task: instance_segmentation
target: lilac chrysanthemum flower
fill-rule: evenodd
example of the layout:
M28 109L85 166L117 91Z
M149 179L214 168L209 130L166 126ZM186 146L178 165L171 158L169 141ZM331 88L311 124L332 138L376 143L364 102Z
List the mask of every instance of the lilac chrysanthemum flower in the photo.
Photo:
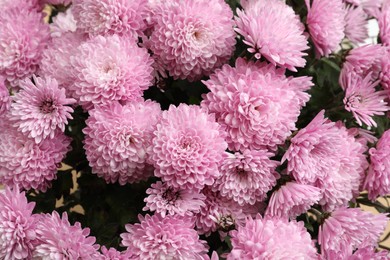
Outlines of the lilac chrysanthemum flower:
M231 150L258 149L270 149L275 150L277 145L282 144L291 135L292 131L296 129L295 123L297 120L301 109L309 99L310 95L304 91L309 89L313 85L310 77L285 77L285 69L277 69L271 64L259 62L248 62L241 58L237 59L235 68L225 65L213 75L211 75L209 80L202 82L212 91L204 96L201 106L208 109L210 113L215 114L217 121L226 128L228 134L227 141Z
M364 189L368 190L368 195L369 199L374 200L379 196L384 196L390 193L390 130L387 130L382 136L377 143L376 148L372 148L369 150L370 156L370 164L367 176L366 177L364 185Z
M354 138L343 125L337 125L324 117L324 111L321 111L307 126L299 131L291 140L291 144L284 156L283 155L282 162L288 159L288 171L295 179L299 183L312 185L321 189L322 197L319 203L325 210L331 210L341 206L346 206L351 199L359 193L359 189L365 170L368 166L365 155L366 147Z
M295 14L294 10L282 1L266 0L262 1L249 1L245 6L244 11L237 10L236 22L237 26L236 31L244 37L244 43L249 46L248 51L251 53L255 53L255 57L259 60L262 55L271 63L296 72L296 67L305 67L306 61L303 57L308 54L303 52L309 48L307 36L304 32L304 26L301 22L299 16Z
M227 62L233 53L236 41L233 27L234 23L232 19L233 13L230 7L225 1L221 0L207 1L209 0L184 0L182 1L164 1L157 7L152 22L154 26L148 45L152 52L157 63L168 72L175 79L186 79L193 81L205 75L209 75L216 68Z
M13 8L1 9L0 14L0 75L4 76L14 87L17 86L19 80L32 75L38 68L42 53L46 46L49 39L49 26L43 22L43 15L35 11L31 11L29 10L21 4L21 6L16 6Z
M368 37L368 26L367 15L361 7L357 7L349 6L346 9L346 13L345 20L346 24L345 29L345 36L353 43L357 45L363 43Z
M168 111L163 111L162 118L157 127L153 141L153 154L152 158L155 168L155 175L174 188L201 190L206 185L212 185L216 179L220 174L218 167L220 162L222 162L227 145L224 139L226 135L221 126L215 122L214 115L209 114L198 106L181 104L177 107L171 105Z
M4 190L0 191L0 259L31 259L33 249L35 244L36 234L35 230L37 219L32 214L35 204L34 202L28 203L27 199L24 192L20 193L17 188L11 190L7 188Z
M0 118L6 114L9 110L11 105L11 99L9 91L6 86L3 78L0 75Z
M149 100L147 101L133 102L122 105L117 102L102 106L89 111L90 116L86 121L87 126L83 131L86 135L84 143L84 147L86 151L86 155L93 172L105 179L107 183L113 183L118 181L121 185L140 181L149 178L153 173L151 166L150 156L152 151L152 143L153 133L160 118L161 114L161 110L159 104Z
M205 205L204 201L207 197L198 191L194 190L175 188L173 188L164 183L160 182L155 182L157 183L151 184L151 188L147 189L146 193L150 195L144 199L146 206L142 209L145 211L147 210L154 211L164 217L167 215L174 215L176 214L182 216L187 215L191 216L195 213L199 212L201 207Z
M248 218L244 226L239 226L237 231L232 231L231 234L232 251L227 256L227 260L241 260L264 259L318 259L314 245L309 233L306 230L303 222L299 222L293 221L289 222L275 218L263 218L259 215L254 219Z
M269 201L267 210L265 214L271 217L275 217L275 216L288 219L289 218L294 218L305 212L313 205L319 201L322 197L321 191L319 188L309 185L297 183L292 181L293 182L288 182L272 193Z
M60 37L64 34L69 32L74 34L77 30L77 25L76 21L72 12L72 8L68 8L65 12L58 13L55 17L51 18L53 19L53 23L50 24L51 38L56 38ZM48 46L50 47L52 43Z
M90 102L95 105L108 103L114 101L130 101L139 100L147 88L152 85L153 76L152 75L153 70L152 65L153 61L150 57L146 49L138 47L136 43L126 38L115 35L106 37L98 36L87 41L79 46L74 54L71 58L72 72L75 80L74 85L74 97L78 99L82 102Z
M62 217L55 211L51 214L47 214L40 216L36 231L37 238L37 245L33 253L33 259L98 259L99 255L98 251L97 251L100 246L95 244L96 238L89 235L91 231L87 228L82 229L81 225L78 221L73 225L69 224L67 213L63 213Z
M29 79L20 82L21 90L13 96L13 101L10 112L10 119L15 121L14 126L18 128L18 130L34 139L36 143L40 143L44 139L48 138L53 139L57 132L57 130L64 132L68 119L72 119L71 113L73 113L73 109L70 105L76 102L76 100L66 97L65 93L65 89L59 88L56 80L49 78L45 79L33 76L34 83Z
M333 52L338 50L339 46L345 35L344 32L346 23L345 22L345 18L346 12L342 0L329 0L325 1L321 0L312 0L312 4L310 0L305 0L308 9L307 20L307 24L311 38L315 46L315 50L317 57L324 56L326 57Z
M385 214L379 214L375 215L369 212L365 212L358 208L341 208L331 213L329 217L325 219L324 223L320 226L318 238L318 241L321 246L322 255L330 259L329 256L335 253L339 255L352 255L353 250L357 249L363 244L374 246L377 242L380 236L385 229L388 219Z
M104 35L102 36L111 35L129 36L135 39L142 34L142 30L146 29L146 24L144 20L144 16L146 13L146 1L142 0L93 0L73 0L72 10L79 29L87 33L91 36Z
M119 252L114 248L110 248L108 249L104 246L102 246L101 250L102 254L96 259L101 260L127 260L131 259L132 255L130 251Z
M194 229L194 223L193 218L188 216L184 217L175 215L173 216L167 216L163 219L159 214L151 216L147 215L144 217L139 214L139 219L141 223L138 223L133 225L129 224L125 226L127 231L126 233L121 234L122 241L122 245L126 247L132 253L134 257L133 259L175 259L179 256L180 259L207 259L207 245L206 241L200 240L198 235Z
M249 204L254 205L256 202L261 201L266 197L266 193L274 186L276 185L276 181L279 177L279 176L275 169L279 162L269 159L274 155L264 150L243 150L243 153L228 154L220 167L221 176L215 181L212 189L215 191L219 191L221 196L231 199L241 205Z

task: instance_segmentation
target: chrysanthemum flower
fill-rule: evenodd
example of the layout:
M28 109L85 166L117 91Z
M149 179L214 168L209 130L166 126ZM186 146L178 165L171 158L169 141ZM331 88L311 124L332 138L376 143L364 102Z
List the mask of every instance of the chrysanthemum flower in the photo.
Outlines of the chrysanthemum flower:
M367 15L361 7L357 7L349 6L346 9L346 13L345 20L346 24L345 29L345 36L353 43L357 45L364 42L368 37L368 27Z
M35 203L28 203L24 192L20 193L17 188L12 190L8 188L4 190L0 191L0 259L31 259L34 242L36 238L36 234L35 230L36 226L36 219L32 213Z
M270 198L267 209L266 214L271 217L275 217L275 216L288 219L289 218L294 218L305 212L313 205L319 201L322 197L321 190L318 188L310 185L302 184L297 183L292 181L293 182L288 182L280 187L279 189L273 192Z
M95 244L96 238L89 235L91 231L87 228L82 229L81 224L77 221L73 226L69 223L67 214L63 212L62 217L55 211L51 214L46 214L41 216L36 230L37 239L37 245L33 253L33 259L98 259L99 255L98 251L97 251L100 246Z
M206 199L205 195L195 190L182 189L178 188L173 188L164 183L160 182L155 182L157 183L152 184L150 188L145 191L149 196L144 199L146 206L142 209L145 211L147 210L154 211L164 217L167 215L174 215L176 214L182 216L187 215L191 216L195 213L197 213L200 211L200 207L205 206L204 200Z
M259 214L255 219L248 218L244 226L240 226L237 231L231 231L232 236L231 241L233 249L227 256L227 260L241 260L264 259L318 259L317 257L316 250L308 232L306 230L303 222L297 222L293 221L289 222L275 218L268 218L262 219Z
M11 98L9 92L9 91L6 86L4 80L4 78L0 76L0 118L5 115L8 110L10 109L11 103Z
M160 122L157 127L153 141L153 155L152 159L156 168L155 175L174 188L201 190L206 185L212 185L217 177L220 175L218 167L223 158L227 145L224 139L225 133L219 124L215 122L214 115L211 115L197 106L191 106L182 104L177 107L171 105L168 111L164 111Z
M50 24L51 37L55 38L60 37L64 34L68 32L74 33L77 29L77 26L76 21L72 12L72 8L68 8L65 12L61 12L56 15L53 19L53 23ZM52 43L48 46L50 47L53 43Z
M346 23L345 22L345 18L346 12L342 0L329 0L325 1L321 0L312 0L312 4L310 0L305 0L308 9L307 20L307 24L311 38L315 46L316 56L326 56L339 49L339 45L345 36L344 32Z
M377 143L376 148L372 148L369 150L370 156L370 164L367 176L365 181L364 188L368 190L369 199L374 200L379 196L390 194L390 130L387 130L382 136Z
M153 70L152 65L153 61L145 49L138 47L135 42L125 38L114 35L105 37L98 36L80 45L75 53L71 58L73 76L75 80L74 87L74 97L79 99L82 102L90 102L94 104L103 104L115 101L131 101L138 100L143 95L143 91L152 85L153 78L152 73Z
M194 229L194 223L193 218L187 216L185 217L181 217L176 215L163 218L159 215L148 216L143 217L139 214L139 219L141 223L134 224L134 225L129 224L125 226L127 231L126 233L121 234L122 244L124 246L134 255L135 259L174 259L178 257L182 259L207 259L207 245L206 241L200 240L198 235Z
M353 250L359 248L363 242L372 246L376 244L380 236L385 229L388 219L385 214L379 214L375 215L369 212L365 212L358 208L341 208L331 213L331 214L320 227L318 238L318 241L321 246L321 251L323 256L327 257L326 259L334 259L327 256L335 253L339 255L352 255Z
M245 6L244 11L238 10L236 20L237 27L236 31L244 37L244 43L249 46L248 51L251 53L255 53L255 57L259 60L262 55L271 63L296 72L296 67L304 67L306 63L304 56L308 55L303 52L309 48L307 39L307 35L304 34L304 26L301 22L299 16L295 14L294 10L282 1L266 0L261 1L249 1Z
M232 11L229 6L225 1L221 0L207 1L209 0L185 0L181 1L164 1L158 6L152 21L154 27L148 45L150 47L156 61L161 67L165 68L174 79L187 79L193 81L205 75L209 75L216 68L227 62L233 53L235 44L235 34L233 29L234 23L232 19L233 15Z
M220 167L221 176L216 180L213 186L213 191L219 191L221 196L231 199L241 205L249 204L253 205L257 202L261 201L266 197L266 193L276 184L276 181L279 177L275 169L279 163L269 159L274 155L264 150L244 150L242 153L228 154Z
M390 54L390 49L388 48L387 48L385 53L382 57L380 62L381 68L381 70L379 74L380 84L381 85L383 89L387 90L388 101L389 99L390 101L390 58L389 60Z
M310 77L290 77L286 78L284 69L277 69L271 64L256 62L248 62L243 59L237 59L235 68L225 65L213 75L211 75L209 80L202 82L212 91L205 95L201 105L215 115L218 122L225 127L228 134L227 141L231 150L258 149L276 149L276 146L283 143L292 131L296 129L295 124L298 118L301 109L309 99L310 95L303 91L308 90L313 85Z
M18 130L34 139L36 143L40 143L43 139L48 138L53 139L57 132L57 130L64 132L68 119L72 119L73 108L69 106L77 101L66 97L65 93L65 89L59 88L56 80L49 78L45 79L33 76L34 83L29 79L20 82L21 90L13 96L13 101L10 112L10 119L15 121L14 126L18 128Z
M346 206L351 199L359 193L359 187L368 164L364 154L366 147L352 136L344 126L335 124L324 117L324 111L321 111L307 126L299 131L296 136L291 139L291 144L287 151L283 157L282 162L288 159L288 172L294 176L295 180L299 183L312 185L321 189L322 197L319 202L327 211L342 206Z
M152 162L148 159L151 153L153 133L161 115L161 110L159 104L149 101L132 102L125 105L114 102L106 106L98 107L89 111L90 115L86 122L87 126L83 131L86 134L84 147L86 151L86 155L93 172L105 179L107 183L113 183L118 181L121 185L140 181L149 177L153 174L153 170L150 165Z
M131 257L132 255L130 251L119 252L114 248L110 248L108 249L104 246L103 245L101 249L102 252L101 256L99 256L98 260L127 260L132 259Z
M388 260L390 256L388 251L386 250L376 251L375 247L373 246L366 246L360 248L353 253L353 255L348 257L347 260L364 260L368 259L373 260Z
M378 16L379 32L379 34L381 41L383 44L388 46L390 43L390 2L386 1L385 0L382 6L381 11Z
M136 39L146 27L144 16L146 13L146 1L144 0L73 0L72 11L77 22L77 27L91 36L103 35L103 36L116 34L122 36L128 36Z
M25 9L29 11L34 11L32 12L40 11L41 7L40 3L38 2L42 0L0 0L0 5L3 11L4 10L12 8L21 8Z

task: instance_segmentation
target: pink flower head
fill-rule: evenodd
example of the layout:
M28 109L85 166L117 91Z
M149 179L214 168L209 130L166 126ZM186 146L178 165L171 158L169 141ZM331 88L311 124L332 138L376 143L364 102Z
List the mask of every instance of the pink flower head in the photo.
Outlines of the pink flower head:
M262 201L266 196L266 194L272 187L276 185L276 181L279 177L278 173L274 170L279 163L269 159L274 155L264 150L244 150L242 153L228 154L220 167L221 176L216 180L213 186L213 191L219 191L221 196L231 199L241 205L249 204L253 205L257 202Z
M198 235L194 229L194 223L193 218L188 216L182 217L177 215L171 216L169 215L164 218L157 214L152 216L148 215L143 217L139 214L139 219L141 223L138 223L133 225L129 224L125 226L127 231L126 233L121 234L122 241L122 245L126 247L128 251L132 252L134 259L175 259L178 257L181 259L205 259L207 256L207 245L206 241L200 240Z
M381 58L380 64L381 66L381 70L379 74L379 78L381 82L382 83L380 83L383 89L387 90L388 100L390 100L390 59L389 61L390 53L390 49L388 48L386 48L386 52L385 53Z
M58 13L54 18L53 16L53 23L50 24L51 36L54 38L60 37L64 34L69 32L72 33L76 32L77 28L77 24L73 14L72 12L72 8L68 8L65 12Z
M377 143L376 148L372 148L369 150L370 156L370 164L367 176L364 185L364 189L368 190L369 199L374 200L379 196L384 196L390 193L390 130L387 130L382 136Z
M155 175L160 178L170 186L174 188L201 190L206 185L212 185L217 177L220 175L218 167L223 158L227 145L224 139L225 135L220 125L215 122L214 115L211 115L197 106L191 106L182 104L177 107L171 105L168 111L164 111L160 122L157 127L153 141L153 155L152 159L156 168Z
M29 78L20 83L21 90L13 96L13 101L10 112L10 119L15 121L14 126L18 128L19 131L28 135L28 137L35 139L35 143L39 143L44 139L48 138L53 139L57 133L57 129L64 133L68 119L72 119L71 113L73 113L73 109L69 106L77 101L66 97L65 93L65 89L59 88L56 80L49 78L45 79L33 76L35 85Z
M378 16L379 30L379 35L382 43L387 46L390 44L390 2L385 0L382 6L381 11Z
M71 58L71 64L73 68L73 75L75 79L74 88L74 97L78 98L81 102L91 102L94 104L105 104L114 101L132 101L139 100L143 94L144 90L151 86L153 78L152 74L153 70L152 65L153 61L145 49L138 47L135 42L125 38L115 35L106 37L98 36L87 41L79 46L77 51Z
M288 182L283 185L277 190L273 192L269 201L267 210L265 214L271 217L276 216L282 218L295 218L305 212L313 205L319 201L322 197L321 190L318 188L310 185L302 184L294 182Z
M299 131L296 136L291 139L291 144L287 151L283 157L282 162L288 159L288 172L294 176L295 180L299 183L312 185L321 189L322 197L318 203L328 210L347 205L350 200L359 193L359 188L364 172L368 165L364 154L366 147L352 136L344 126L335 124L324 117L324 111L321 111L307 126Z
M215 115L218 122L225 127L228 134L227 141L231 150L258 149L270 149L275 150L277 145L282 144L290 136L292 131L296 129L295 124L298 118L301 109L309 99L310 95L303 91L308 90L313 85L310 77L290 77L286 78L284 69L277 69L271 64L256 62L248 62L241 58L236 60L235 68L225 65L210 76L209 80L202 82L212 91L205 95L201 105Z
M151 161L149 159L152 149L152 143L153 133L160 118L161 114L161 110L159 104L149 100L148 101L134 102L122 105L117 102L102 106L89 111L90 115L86 122L87 126L83 131L86 134L84 147L86 151L86 155L93 172L105 179L107 183L113 183L118 181L121 185L140 181L146 179L152 175Z
M77 221L73 226L69 223L67 214L64 212L61 219L60 215L55 211L51 214L42 215L37 226L36 232L38 240L38 242L33 254L33 259L98 259L99 255L98 251L97 251L100 246L95 244L95 237L89 236L90 232L89 228L82 229L81 224Z
M110 248L108 249L104 246L102 246L101 250L103 255L99 256L98 260L125 260L132 259L131 257L132 255L130 251L119 252L114 248Z
M0 75L0 118L6 114L9 110L11 105L11 98L9 92L9 91L6 86L3 78Z
M142 209L145 211L147 210L154 211L164 217L167 215L173 215L177 214L181 216L187 215L191 216L195 213L197 213L200 211L200 207L205 206L204 200L207 198L204 195L198 191L194 190L175 188L173 188L164 183L160 182L153 183L151 186L146 192L149 196L144 199L146 206Z
M336 51L339 49L339 45L345 36L344 32L346 24L345 19L346 12L342 0L326 0L328 1L320 0L305 0L308 10L307 19L307 23L310 35L315 47L316 54L318 57L323 56L327 57L331 53Z
M40 0L0 0L0 5L2 10L4 10L14 8L27 9L25 10L30 11L35 12L40 11L41 7L39 3Z
M317 257L316 250L309 234L306 230L303 222L297 222L293 221L289 222L275 218L268 218L262 219L259 214L255 219L248 218L244 226L239 226L237 231L232 231L231 233L232 251L227 255L227 260L241 260L264 259L318 259Z
M251 53L255 53L255 57L259 60L262 55L271 63L296 72L296 67L305 67L306 61L303 57L308 54L302 52L310 48L308 47L307 36L304 32L304 26L301 22L299 16L295 14L294 10L282 1L266 0L261 1L249 1L245 6L244 11L238 10L236 20L237 27L236 31L244 37L244 43L249 46L248 51Z
M5 191L0 191L0 259L31 259L34 242L36 238L36 234L35 230L36 226L36 218L32 214L35 204L34 202L28 203L24 192L20 193L16 187L13 191L6 187Z
M352 251L360 247L364 243L372 246L376 244L380 236L385 229L388 219L385 214L379 214L375 215L369 212L365 212L358 208L341 208L329 214L330 215L320 227L318 237L318 241L321 246L321 253L328 259L334 259L328 256L334 254L347 256L352 255Z
M87 33L91 36L104 35L102 36L113 35L128 36L137 39L138 35L142 35L142 31L147 28L143 18L146 13L146 1L142 0L73 0L72 10L79 29Z
M362 8L363 7L359 7L347 6L346 9L345 24L346 22L345 31L345 36L353 43L357 45L363 43L369 37L368 32L368 17L367 15Z
M223 0L216 0L212 1L204 0L183 0L181 1L163 1L157 8L152 21L154 28L151 34L149 45L156 61L163 68L175 79L187 79L191 81L196 80L205 75L211 74L215 68L217 68L228 61L232 54L236 43L234 30L233 29L234 23L232 19L233 15L232 11L227 3Z
M384 250L376 252L375 247L371 246L366 246L360 248L353 253L353 255L348 257L347 260L368 260L366 259L375 260L388 260L390 256L388 251L386 250Z

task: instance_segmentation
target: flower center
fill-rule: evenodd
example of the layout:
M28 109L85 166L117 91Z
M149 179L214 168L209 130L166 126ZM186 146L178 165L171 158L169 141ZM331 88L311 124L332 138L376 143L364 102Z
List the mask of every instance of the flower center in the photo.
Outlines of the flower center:
M347 104L346 105L350 108L358 108L361 104L363 101L363 97L360 95L354 95L350 97L349 97L347 101Z
M162 198L166 200L169 204L174 204L180 197L180 193L181 192L177 191L176 192L170 187L166 189L162 195Z
M49 99L44 100L39 107L41 112L47 114L52 113L55 109L55 108L53 100L52 100L48 98Z

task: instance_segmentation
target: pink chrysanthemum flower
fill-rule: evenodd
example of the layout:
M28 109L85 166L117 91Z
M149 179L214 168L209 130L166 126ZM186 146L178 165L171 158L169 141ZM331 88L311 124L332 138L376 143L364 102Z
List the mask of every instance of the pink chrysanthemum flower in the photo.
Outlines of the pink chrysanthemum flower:
M207 259L207 245L206 241L200 240L198 235L194 229L194 223L193 218L187 216L185 217L181 217L176 215L163 218L159 215L147 215L143 217L139 214L139 219L141 223L138 223L133 225L129 224L125 226L127 231L126 233L121 234L122 241L122 245L127 247L128 251L132 253L135 259L175 259L178 257L181 259Z
M41 7L39 3L40 0L0 0L0 5L3 11L4 10L12 8L21 8L25 9L29 11L34 11L32 12L40 11Z
M390 255L388 251L386 250L384 250L376 252L375 247L371 246L366 246L360 248L353 253L353 255L348 257L347 260L369 260L367 259L374 260L388 260L390 257ZM331 259L335 259L337 258L333 258Z
M326 57L333 52L339 50L339 45L345 36L344 32L346 23L345 22L345 18L346 12L342 0L329 0L325 1L321 0L312 0L312 4L310 0L305 0L308 9L307 20L307 24L311 38L315 46L315 50L318 57L322 56Z
M153 183L151 186L146 192L149 196L144 199L146 206L142 209L145 211L147 210L154 211L164 217L167 215L174 215L176 214L182 216L187 215L191 216L195 213L197 213L200 211L200 207L205 206L204 200L206 199L205 195L195 190L173 188L164 183L160 182Z
M257 202L261 201L266 197L266 193L274 186L276 185L276 181L279 177L278 173L274 170L279 163L269 159L274 155L264 150L244 150L242 153L228 154L220 167L221 176L216 180L213 186L213 191L219 191L221 196L231 199L241 205L249 204L253 205Z
M384 2L384 0L360 0L361 4L361 5L366 13L370 16L376 18L378 18L380 14L380 11Z
M62 133L57 132L53 139L45 139L37 145L34 140L28 138L14 128L10 126L10 123L0 120L0 183L13 187L18 186L23 189L28 190L32 188L37 190L44 191L51 185L51 181L56 178L57 168L58 164L62 161L69 149L70 139Z
M316 250L309 234L306 230L303 222L297 222L293 221L289 222L275 218L268 218L262 219L259 214L255 219L248 218L244 226L240 226L237 231L232 231L231 234L232 251L227 256L227 260L241 260L264 259L318 259L317 257Z
M5 115L7 111L9 111L11 104L11 98L9 92L9 91L6 86L3 78L0 75L0 118Z
M388 219L385 214L379 214L375 215L369 212L365 212L358 208L340 208L330 214L330 218L329 216L320 227L318 237L318 241L321 246L321 251L323 256L327 257L326 259L334 259L329 257L333 254L344 255L352 255L353 250L359 248L363 243L374 246L377 242L380 236L385 229Z
M43 15L35 11L31 11L20 6L15 6L14 8L4 9L0 10L0 75L4 76L13 86L17 86L19 80L32 75L38 68L42 53L49 39L49 26L43 22Z
M284 156L283 155L282 162L288 159L288 172L294 176L295 180L299 183L312 185L321 189L322 197L319 202L327 211L342 206L346 206L351 199L359 193L359 187L368 164L364 154L366 147L355 139L343 125L338 126L324 117L324 111L321 111L307 126L299 131L296 136L291 139L291 144Z
M35 203L28 203L24 192L20 193L17 188L12 191L8 188L4 191L0 191L0 259L31 259L34 242L36 238L36 234L35 230L36 226L36 219L32 213Z
M55 38L60 37L64 34L68 32L74 33L77 29L77 24L72 12L72 8L68 8L65 12L58 13L54 18L53 16L53 23L50 24L50 29L52 38ZM52 42L49 46L49 48L52 44Z
M390 2L385 0L382 6L381 11L378 16L379 31L379 35L382 43L387 46L390 44Z
M353 43L357 45L364 42L368 37L368 30L367 23L368 23L367 19L367 15L361 7L357 7L349 6L346 9L346 13L345 20L346 24L345 29L345 36Z
M167 70L174 79L186 79L193 81L205 75L209 75L216 68L227 62L233 53L236 41L235 34L233 29L234 23L232 19L233 15L232 11L229 6L225 1L221 0L207 1L209 0L185 0L181 1L166 1L157 6L152 22L154 26L148 45L153 53L157 63L163 68Z
M385 100L387 97L387 91L376 91L375 87L380 81L372 82L371 79L372 77L370 73L364 78L362 78L353 73L343 74L343 76L341 79L341 83L345 92L345 97L343 101L347 111L351 112L360 126L364 123L368 126L372 126L376 127L377 123L371 118L376 115L384 115L389 109Z
M98 260L127 260L131 259L132 255L130 251L119 252L114 248L110 248L108 249L104 246L102 246L101 250L103 255L99 256Z
M201 190L206 185L212 185L216 179L220 174L218 167L223 158L227 145L224 139L225 135L220 125L215 122L214 115L211 115L197 106L191 106L182 104L177 107L171 105L168 111L164 111L160 122L157 127L153 141L153 155L152 159L156 168L155 175L174 188Z
M389 61L390 53L390 49L388 48L386 48L386 52L385 53L381 58L380 64L381 66L381 70L379 74L380 83L383 89L387 90L388 100L390 100L390 59Z
M73 0L72 11L77 22L77 27L91 36L104 35L102 36L113 35L128 36L137 39L138 36L142 35L142 31L146 28L144 17L146 13L146 1L142 0Z
M19 131L26 134L31 138L35 139L35 143L39 143L44 139L48 138L53 139L57 132L57 130L64 132L68 119L72 119L73 108L68 106L76 102L75 99L67 98L65 94L65 89L60 89L56 80L49 78L45 79L33 76L35 85L29 78L20 83L21 90L13 96L13 101L10 112L10 119L15 121L14 126L18 128Z
M209 80L202 82L212 91L205 95L201 105L209 110L209 112L215 114L217 121L226 128L228 134L227 141L231 150L258 149L270 149L275 150L277 145L284 143L287 137L290 136L292 131L296 129L295 124L298 118L301 109L309 99L310 95L303 91L308 90L313 85L310 77L290 77L286 78L284 69L277 69L271 64L256 62L248 62L241 58L237 59L235 68L225 65L213 75L211 75Z
M306 61L303 57L307 54L302 51L309 49L307 35L304 34L304 26L301 22L299 17L290 6L286 5L283 1L265 0L262 1L249 1L245 6L244 11L238 10L236 20L237 27L236 31L244 37L244 43L249 46L248 51L251 53L255 53L255 57L259 60L262 55L271 63L296 72L296 67L305 67Z
M89 236L90 232L89 228L82 229L81 224L77 221L73 226L69 223L67 214L63 212L62 219L58 213L54 211L52 214L48 214L42 215L37 226L36 233L38 239L36 248L33 252L33 259L98 259L99 255L98 251L97 251L100 246L95 244L95 237Z
M390 193L390 130L387 130L382 136L377 143L376 148L372 148L369 150L370 156L370 164L367 176L364 185L364 189L368 190L369 199L374 200L379 196L384 196Z
M153 174L153 170L150 165L152 163L149 157L152 150L152 143L153 133L160 118L161 114L161 110L159 104L149 100L148 101L134 102L124 105L114 102L106 106L98 107L89 111L90 115L86 122L87 126L83 131L86 135L84 143L87 158L94 173L105 179L107 183L113 183L118 181L121 185L140 181L148 178Z
M153 70L152 65L153 61L145 49L138 47L136 43L126 38L120 37L114 35L105 37L98 36L80 45L75 53L71 58L71 63L75 80L74 87L74 97L78 99L82 102L90 102L94 104L103 104L115 101L130 101L139 100L145 90L152 85L153 76L152 75Z
M294 218L305 212L313 205L319 201L322 197L321 190L318 188L310 185L295 183L297 182L288 182L283 185L277 190L273 192L270 198L267 210L265 214L271 217L275 217L275 216L288 219L289 218Z

